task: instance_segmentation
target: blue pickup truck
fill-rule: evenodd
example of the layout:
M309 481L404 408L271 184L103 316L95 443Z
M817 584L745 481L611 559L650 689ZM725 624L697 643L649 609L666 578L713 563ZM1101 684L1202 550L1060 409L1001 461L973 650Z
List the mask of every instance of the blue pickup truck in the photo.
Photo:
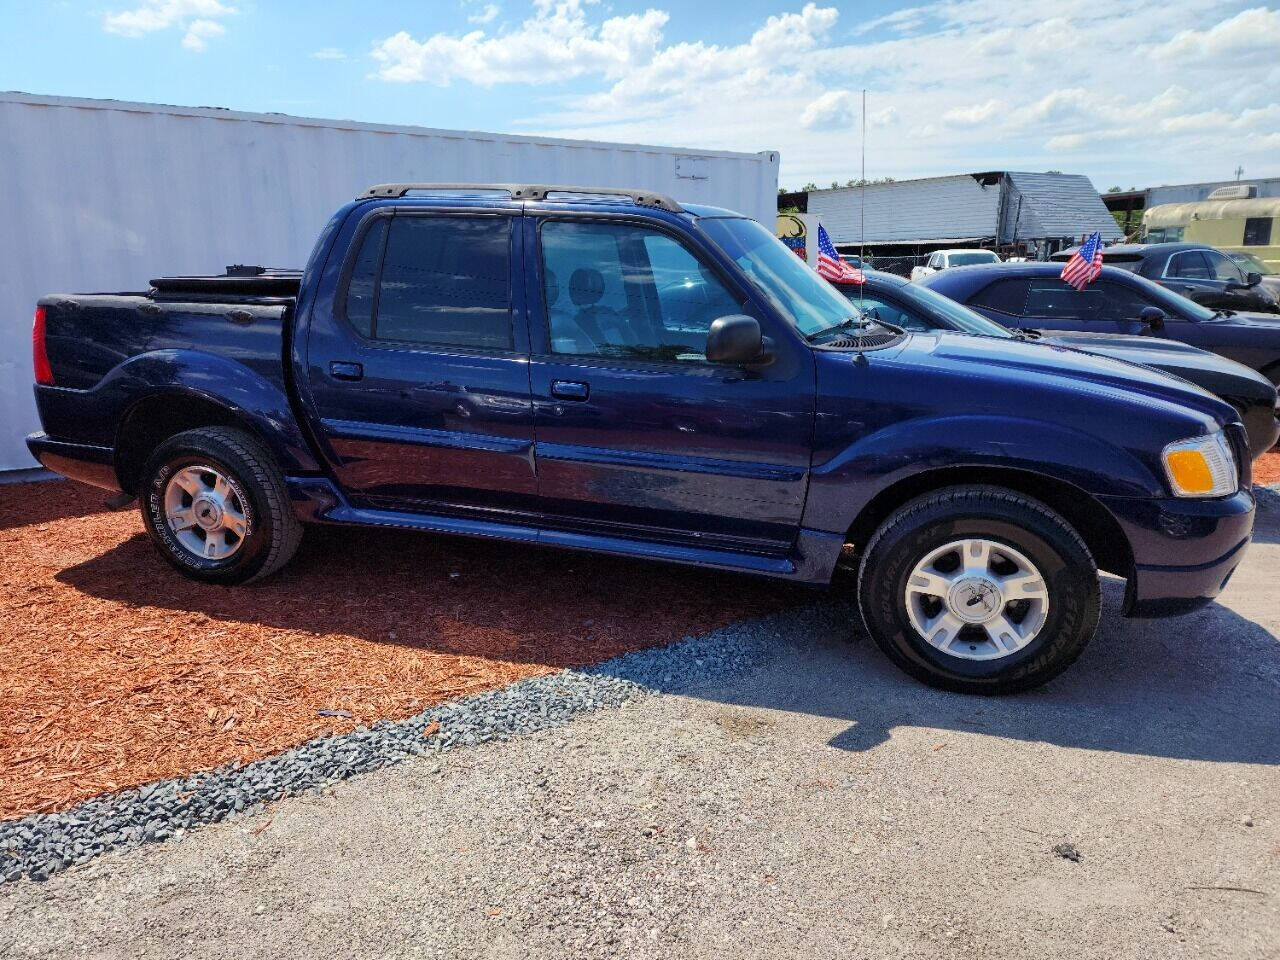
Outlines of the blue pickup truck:
M545 187L381 184L340 209L323 230L302 273L235 267L222 276L160 278L144 293L50 295L38 303L34 334L36 392L43 428L28 444L45 467L114 492L117 508L138 498L146 528L164 558L191 578L230 585L268 576L289 560L307 523L385 526L592 550L830 585L839 566L857 571L834 589L856 590L863 623L891 660L916 677L951 690L1006 693L1040 684L1070 665L1094 633L1100 611L1099 568L1126 579L1125 613L1144 616L1180 614L1214 598L1243 558L1254 515L1246 434L1234 409L1201 389L1147 368L1038 344L905 329L865 318L755 220L641 191Z

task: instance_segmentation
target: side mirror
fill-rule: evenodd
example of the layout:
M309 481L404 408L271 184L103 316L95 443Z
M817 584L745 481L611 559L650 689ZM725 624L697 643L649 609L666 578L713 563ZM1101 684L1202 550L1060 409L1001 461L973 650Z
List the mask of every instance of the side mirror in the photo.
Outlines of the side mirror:
M1262 274L1258 272L1250 272L1246 274L1246 287L1251 288L1257 286L1262 282Z
M1140 311L1139 320L1145 324L1153 331L1159 331L1164 329L1165 325L1165 315L1163 311L1156 307L1152 306L1146 306Z
M768 363L773 357L766 347L771 346L762 335L759 323L755 318L741 314L719 317L711 323L707 337L705 355L708 361L714 363L744 366Z

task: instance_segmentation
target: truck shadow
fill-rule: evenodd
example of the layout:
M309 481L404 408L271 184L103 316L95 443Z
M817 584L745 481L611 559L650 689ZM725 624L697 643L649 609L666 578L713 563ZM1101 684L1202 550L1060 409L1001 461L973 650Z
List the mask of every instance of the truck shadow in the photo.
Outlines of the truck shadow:
M784 646L778 658L749 677L720 687L683 689L677 681L665 690L734 707L765 708L833 719L849 725L827 742L848 751L867 751L891 739L897 728L913 727L946 732L962 732L1079 749L1223 763L1280 764L1280 639L1218 603L1181 619L1147 621L1121 618L1122 583L1108 580L1104 585L1105 606L1098 634L1075 665L1045 687L1018 696L988 697L955 694L929 688L901 674L852 620Z
M765 579L492 541L358 528L315 527L308 530L297 556L283 571L262 582L240 587L220 587L191 582L164 563L141 533L84 562L58 571L54 579L84 594L132 607L162 608L183 614L199 613L230 626L343 637L434 652L556 667L585 666L637 648L673 642L738 620L767 614L815 598L812 589Z
M1268 630L1219 603L1176 620L1137 621L1120 618L1121 584L1107 579L1100 632L1075 665L1043 689L1012 697L982 698L935 691L899 673L862 632L844 585L827 594L756 578L517 545L380 531L315 528L292 565L263 584L229 589L193 584L165 566L140 534L55 577L86 594L130 605L201 613L222 622L335 635L447 653L561 667L581 666L747 618L778 615L785 640L776 657L750 676L715 688L690 688L678 679L659 689L737 707L760 707L830 718L848 726L829 741L842 750L869 751L903 726L967 732L1082 749L1218 762L1280 764L1280 641ZM1276 542L1280 511L1263 504L1258 527L1260 542Z

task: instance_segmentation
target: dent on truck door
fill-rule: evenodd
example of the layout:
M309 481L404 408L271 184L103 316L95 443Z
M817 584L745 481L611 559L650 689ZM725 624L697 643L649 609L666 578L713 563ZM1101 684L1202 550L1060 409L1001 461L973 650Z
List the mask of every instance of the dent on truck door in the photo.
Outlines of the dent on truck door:
M516 212L470 213L422 210L391 212L385 209L367 218L356 238L332 310L312 318L308 344L308 378L322 436L328 445L337 482L353 501L401 509L504 513L528 509L537 490L532 457L532 413L521 292L512 275Z
M716 317L743 312L744 296L677 238L651 225L547 219L539 225L529 219L526 233L539 272L530 278L534 349L531 361L540 492L551 520L623 535L632 530L649 537L764 551L788 549L800 524L810 459L814 392L812 358L782 348L773 364L755 369L709 364L704 355L708 327Z

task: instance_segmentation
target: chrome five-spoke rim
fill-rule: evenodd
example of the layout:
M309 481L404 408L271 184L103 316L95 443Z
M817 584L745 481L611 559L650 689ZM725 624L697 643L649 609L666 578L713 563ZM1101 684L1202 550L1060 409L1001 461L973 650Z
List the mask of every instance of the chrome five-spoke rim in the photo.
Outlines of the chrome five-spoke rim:
M166 485L164 501L165 519L170 530L183 548L196 556L212 560L224 560L234 555L243 544L247 529L243 503L226 477L212 467L205 465L192 465L177 471Z
M929 552L916 565L907 581L904 598L911 624L929 644L948 655L971 660L989 660L1009 656L1033 641L1044 625L1049 607L1048 590L1041 573L1027 557L1009 546L984 539L972 538L954 541Z

